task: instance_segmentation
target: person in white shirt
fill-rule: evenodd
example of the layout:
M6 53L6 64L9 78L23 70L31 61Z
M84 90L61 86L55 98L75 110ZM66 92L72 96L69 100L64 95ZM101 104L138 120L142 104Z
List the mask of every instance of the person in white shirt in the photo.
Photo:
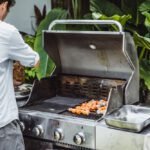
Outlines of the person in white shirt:
M8 24L9 23L4 22L5 16L6 18L8 11L9 13L9 8L15 4L15 0L0 0L0 150L24 150L24 143L23 138L18 121L18 109L16 101L14 92L13 79L13 61L19 61L23 66L34 67L38 65L39 63L39 55L28 46L24 41L18 30L12 25Z

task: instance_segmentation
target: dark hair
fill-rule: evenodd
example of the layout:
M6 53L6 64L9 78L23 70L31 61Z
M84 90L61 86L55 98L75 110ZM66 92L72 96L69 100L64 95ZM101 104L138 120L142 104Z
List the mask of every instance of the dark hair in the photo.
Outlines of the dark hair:
M4 2L8 2L8 8L14 6L16 2L14 1L16 0L0 0L0 4L2 4Z

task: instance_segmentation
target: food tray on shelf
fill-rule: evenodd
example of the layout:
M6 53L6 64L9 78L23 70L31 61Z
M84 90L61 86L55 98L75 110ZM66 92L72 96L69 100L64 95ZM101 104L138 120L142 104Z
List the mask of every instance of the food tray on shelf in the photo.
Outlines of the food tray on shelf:
M30 94L32 88L32 84L28 84L26 83L15 87L15 96L17 100L23 100L24 98L28 98Z
M150 108L146 107L131 105L124 105L123 107L116 111L115 111L109 115L105 116L105 121L107 125L111 127L120 129L124 130L128 130L134 132L139 132L143 129L150 124Z

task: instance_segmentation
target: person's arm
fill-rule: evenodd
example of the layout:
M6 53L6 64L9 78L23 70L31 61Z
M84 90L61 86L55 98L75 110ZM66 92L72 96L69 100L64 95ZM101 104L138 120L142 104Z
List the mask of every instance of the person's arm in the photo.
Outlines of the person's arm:
M39 58L40 60L38 53L34 52L31 47L25 43L22 37L18 31L19 30L14 30L10 38L9 43L9 58L13 60L19 61L21 64L21 65L29 67L37 67L39 64Z

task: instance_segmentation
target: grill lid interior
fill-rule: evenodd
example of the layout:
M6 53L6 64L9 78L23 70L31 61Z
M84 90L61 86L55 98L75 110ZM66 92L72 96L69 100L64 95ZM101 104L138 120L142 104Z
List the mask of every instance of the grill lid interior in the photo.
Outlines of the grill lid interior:
M111 32L103 33L98 32L98 33L94 32L94 33L90 32L80 33L80 32L50 31L45 31L44 34L44 47L49 56L51 57L56 64L57 68L57 72L68 74L82 75L91 76L105 77L112 78L128 79L131 76L132 70L130 63L124 52L124 33Z

